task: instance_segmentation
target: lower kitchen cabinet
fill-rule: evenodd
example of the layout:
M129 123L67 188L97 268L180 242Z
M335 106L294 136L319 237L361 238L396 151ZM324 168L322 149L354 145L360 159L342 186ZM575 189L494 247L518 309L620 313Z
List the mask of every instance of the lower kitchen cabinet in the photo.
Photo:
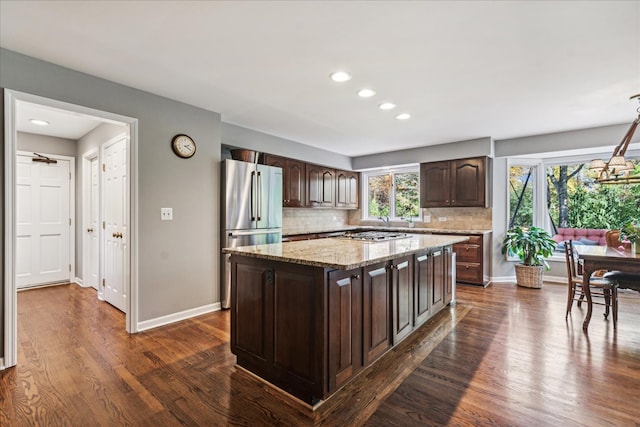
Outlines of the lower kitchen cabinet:
M386 262L375 265L364 267L363 274L363 316L364 320L363 331L364 344L363 347L363 354L364 364L368 365L379 357L391 347L391 319L390 315L391 305L391 293L389 287L389 264Z
M490 264L490 246L491 233L486 233L475 235L469 235L469 239L467 242L457 243L453 245L453 250L456 254L456 278L457 282L487 286L489 282L489 275L488 268Z
M337 270L333 268L308 266L281 261L232 254L231 350L236 356L239 365L302 400L312 405L334 393L446 305L447 290L451 283L451 270L445 262L452 250L449 246L349 270Z
M414 279L413 272L414 262L413 255L394 260L390 266L391 275L392 303L393 307L392 314L392 339L394 345L410 334L413 329L414 323L413 309L414 299Z
M362 314L362 273L361 269L347 271L343 270L335 270L328 273L328 306L329 390L337 390L362 369L363 363L362 345L363 341Z

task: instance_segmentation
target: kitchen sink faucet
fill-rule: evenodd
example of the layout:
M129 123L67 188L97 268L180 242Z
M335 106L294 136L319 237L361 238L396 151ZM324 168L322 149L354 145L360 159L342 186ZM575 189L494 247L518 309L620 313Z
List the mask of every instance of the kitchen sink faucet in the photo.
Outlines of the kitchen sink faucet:
M386 219L382 217L378 217L378 219L382 221L385 225L385 226L390 227L391 225L389 217L387 215Z

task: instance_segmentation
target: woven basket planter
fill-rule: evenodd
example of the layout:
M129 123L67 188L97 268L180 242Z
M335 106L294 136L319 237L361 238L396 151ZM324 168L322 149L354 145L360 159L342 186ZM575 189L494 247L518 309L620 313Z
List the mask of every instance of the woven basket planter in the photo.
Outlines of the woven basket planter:
M530 288L542 288L543 280L544 266L529 266L522 264L515 264L516 282L518 286Z

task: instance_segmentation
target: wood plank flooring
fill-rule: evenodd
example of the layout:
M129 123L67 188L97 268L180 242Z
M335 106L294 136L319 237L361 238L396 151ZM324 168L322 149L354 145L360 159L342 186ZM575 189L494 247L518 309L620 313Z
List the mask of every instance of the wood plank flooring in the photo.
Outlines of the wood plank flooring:
M94 291L69 284L18 293L18 366L0 372L0 426L111 426L115 425L150 426L218 426L235 425L258 426L347 426L480 425L565 426L640 425L640 294L629 291L621 292L617 332L601 315L602 309L596 305L588 334L580 329L585 309L573 308L573 315L565 322L566 287L547 283L541 290L518 288L513 285L493 285L485 288L458 285L457 304L441 313L314 411L234 366L235 358L229 351L229 312L217 312L134 335L126 334L123 314L107 304L96 300Z

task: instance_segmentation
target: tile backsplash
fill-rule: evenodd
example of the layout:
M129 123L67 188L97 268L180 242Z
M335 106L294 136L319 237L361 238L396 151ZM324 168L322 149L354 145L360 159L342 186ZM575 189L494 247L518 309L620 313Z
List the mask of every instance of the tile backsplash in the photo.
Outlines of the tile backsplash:
M426 208L421 210L421 217L414 220L416 228L442 229L479 230L492 230L492 208ZM361 221L361 210L349 211L349 224L354 225L373 225L379 226L383 223L379 220ZM392 221L391 226L407 226L407 221ZM430 216L430 222L423 222L425 216ZM439 220L444 218L444 221Z
M336 209L283 208L283 233L286 234L307 230L318 230L331 229L335 227L341 227L349 224L348 219L348 215L349 211Z
M365 221L361 220L361 210L320 209L302 208L283 208L283 234L291 234L336 229L349 225L376 226L383 226L382 222L378 220L371 220ZM416 228L459 230L492 230L492 208L430 208L421 210L421 217L414 220ZM407 227L407 221L392 221L391 226ZM430 223L422 221L425 216L430 216Z

